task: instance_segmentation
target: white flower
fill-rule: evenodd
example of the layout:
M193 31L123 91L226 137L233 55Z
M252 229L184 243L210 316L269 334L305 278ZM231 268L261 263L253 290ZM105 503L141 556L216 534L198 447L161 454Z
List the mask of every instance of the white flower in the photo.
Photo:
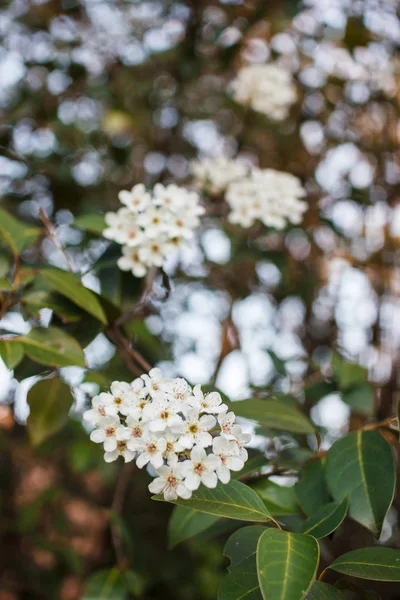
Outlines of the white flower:
M176 460L170 465L165 465L157 469L158 477L148 485L150 492L155 494L164 493L164 500L171 501L175 500L179 497L185 499L189 499L193 493L184 484L182 472L182 463L178 464Z
M206 189L209 194L216 195L225 191L229 184L238 179L245 177L248 171L248 167L243 163L236 159L229 159L223 156L217 156L191 162L191 171L194 177L195 183L200 188Z
M111 388L112 401L117 411L124 415L128 415L130 411L136 410L139 417L139 411L134 406L134 402L136 398L133 392L131 385L125 382L120 382L116 381L111 384Z
M92 399L92 408L84 412L83 416L85 420L89 422L93 425L98 425L101 421L103 417L110 416L117 416L118 410L114 403L114 399L112 394L106 393L103 392Z
M123 204L132 211L136 213L145 210L151 203L151 196L146 190L145 186L142 184L137 184L132 188L130 192L125 190L119 192L118 197L122 204Z
M189 398L189 403L200 411L208 413L217 414L222 413L227 411L227 406L222 403L221 395L217 392L212 392L208 394L204 395L201 389L201 385L196 385L193 390L193 394L192 398Z
M150 239L139 248L139 258L142 263L148 266L155 265L153 266L161 267L164 261L165 257L167 253L167 246L165 242L158 240L154 239Z
M207 454L203 447L196 445L191 451L190 460L184 461L183 466L183 473L185 477L185 485L192 491L197 490L202 482L207 488L214 488L217 486L218 480L215 470L221 465L221 459L213 454Z
M169 461L173 460L175 455L177 455L184 450L185 450L180 443L180 434L175 434L169 427L164 431L163 436L166 442L166 446L164 454L164 457Z
M177 212L181 208L185 198L187 191L183 188L181 188L173 184L165 186L159 183L154 186L154 202L156 206L164 207L172 212Z
M220 458L221 462L220 466L216 470L218 478L224 485L230 481L230 471L239 471L244 467L244 462L238 455L239 450L236 443L220 436L213 439L213 453Z
M126 441L121 440L117 442L117 448L113 451L109 452L105 452L104 457L105 462L109 463L117 460L119 456L123 457L126 463L131 461L135 458L135 453L128 449Z
M216 422L215 416L207 415L200 416L198 411L195 409L190 409L187 414L186 419L183 424L184 428L182 431L182 436L180 439L180 443L183 448L191 449L195 443L205 448L212 444L212 436L208 432L215 426Z
M221 435L229 440L236 439L232 432L235 423L236 417L232 411L230 412L218 415L218 422L220 426L221 430Z
M166 449L166 440L162 437L158 438L154 436L148 439L144 447L144 451L140 453L137 459L136 464L140 469L148 463L152 464L153 467L157 469L163 465L164 461L163 454Z
M251 435L243 432L240 426L236 425L231 428L231 434L234 436L234 440L237 445L239 451L238 455L240 459L246 462L248 458L248 453L244 446L245 444L249 443L251 439Z
M161 370L157 368L152 368L148 374L141 375L143 380L147 391L149 395L153 398L157 397L157 395L161 393L162 389L161 387L164 381Z
M263 113L273 120L279 121L287 117L290 106L297 100L296 88L293 82L291 73L282 66L275 64L253 64L244 67L240 70L231 85L231 89L233 97L238 103L251 107L255 111Z
M131 226L136 226L135 218L127 208L121 208L117 213L109 212L105 214L105 221L108 226L103 232L103 236L120 244L125 244L128 240L128 232Z
M120 269L124 271L131 271L134 276L138 277L143 277L147 271L146 266L144 266L139 256L139 252L137 248L127 247L129 246L123 246L122 250L123 256L118 259L117 264Z
M90 438L93 442L98 443L103 443L104 450L107 452L111 452L117 449L117 441L116 432L120 425L120 421L118 417L113 416L111 417L103 417L97 428L90 434Z
M181 431L183 424L182 418L177 414L179 410L179 404L169 402L167 398L157 398L152 403L145 406L142 414L143 420L149 423L149 430L152 432L163 432L168 427L174 431Z
M128 416L126 420L126 424L119 427L116 434L118 440L126 441L128 449L132 451L142 451L149 437L149 430L147 425L133 417Z

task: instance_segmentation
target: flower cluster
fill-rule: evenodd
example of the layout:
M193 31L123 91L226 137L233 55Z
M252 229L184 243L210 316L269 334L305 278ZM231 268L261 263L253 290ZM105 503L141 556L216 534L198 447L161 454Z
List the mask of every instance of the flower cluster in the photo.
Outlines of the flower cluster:
M306 194L299 179L291 174L270 169L249 168L237 160L218 157L205 159L193 162L192 171L195 176L195 183L210 195L216 195L225 191L225 198L231 209L228 216L229 221L247 228L252 226L258 219L267 226L282 230L288 222L299 224L308 205L302 199Z
M192 161L190 166L194 181L196 186L203 189L211 195L217 195L225 191L229 184L236 180L246 176L249 169L245 164L235 159L230 159L223 156L217 156L215 157L207 157L200 160Z
M291 73L286 69L275 64L252 64L241 68L236 77L231 84L232 95L236 102L250 107L256 111L265 114L271 119L277 121L285 119L288 115L290 107L296 100L296 88L293 82Z
M230 222L246 227L251 227L256 220L260 220L264 225L278 229L283 229L288 223L299 224L307 207L307 203L300 199L307 195L299 179L291 174L270 169L260 169L254 168L248 177L232 182L227 189L225 198L231 209L228 218Z
M204 395L199 384L193 388L182 378L171 379L163 378L160 369L153 369L148 373L130 383L113 382L110 393L102 393L92 399L92 408L84 413L84 417L95 427L90 436L92 441L103 444L105 462L113 462L121 455L127 463L135 459L139 469L149 464L155 469L157 476L149 486L151 493L163 493L166 500L173 500L179 497L187 499L202 484L209 488L215 488L219 480L223 483L229 483L231 471L240 471L248 457L244 446L250 439L235 422L235 416L222 401L220 393L214 392Z
M168 255L193 237L195 228L199 225L199 218L204 212L198 193L172 184L165 186L161 184L156 184L151 194L142 183L133 187L131 191L121 191L118 198L124 206L116 212L108 212L105 217L107 227L103 232L104 237L123 245L122 252L123 256L118 260L118 265L121 270L130 271L137 277L143 277L151 266L160 267Z

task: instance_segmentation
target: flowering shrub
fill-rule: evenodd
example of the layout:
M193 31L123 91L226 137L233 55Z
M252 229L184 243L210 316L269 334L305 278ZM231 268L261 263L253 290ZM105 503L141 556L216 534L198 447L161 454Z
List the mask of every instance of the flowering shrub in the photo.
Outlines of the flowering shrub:
M400 13L394 0L304 0L300 3L257 0L122 2L10 0L0 7L0 117L0 193L0 600L354 600L398 600L400 579L398 358L400 346L398 319L400 212L400 102Z
M158 476L149 486L150 491L157 494L163 492L165 500L173 500L179 497L186 499L202 484L209 488L216 488L218 480L225 484L230 481L230 471L241 471L248 456L244 444L250 441L250 435L243 433L241 427L235 424L235 416L222 401L220 394L215 392L204 395L199 385L192 388L183 378L169 379L163 378L160 370L155 368L131 383L117 382L112 383L110 393L102 393L92 399L92 408L83 415L95 428L91 434L92 441L103 444L105 462L113 462L121 455L127 463L135 459L139 469L150 463Z
M199 223L199 217L204 211L197 193L172 184L167 186L156 184L152 193L148 192L143 184L137 184L129 191L124 190L119 193L119 198L124 207L115 212L108 212L104 218L108 227L103 232L104 237L123 245L122 250L123 255L118 261L119 268L125 271L130 271L137 277L143 277L151 266L161 267L166 257L193 237L193 232Z

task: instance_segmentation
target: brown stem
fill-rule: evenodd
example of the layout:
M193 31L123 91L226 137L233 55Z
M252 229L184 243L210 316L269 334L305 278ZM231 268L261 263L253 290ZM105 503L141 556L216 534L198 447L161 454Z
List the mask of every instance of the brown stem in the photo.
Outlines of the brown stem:
M113 516L120 517L122 513L126 494L134 466L134 462L123 465L119 473L113 499L111 506L111 511ZM111 533L118 567L122 570L127 569L129 565L129 562L124 552L123 542L120 533L119 526L111 521Z
M388 426L390 427L397 418L396 416L392 416L380 421L379 421L375 423L367 424L361 429L365 431L369 430L373 430L378 429L382 427Z

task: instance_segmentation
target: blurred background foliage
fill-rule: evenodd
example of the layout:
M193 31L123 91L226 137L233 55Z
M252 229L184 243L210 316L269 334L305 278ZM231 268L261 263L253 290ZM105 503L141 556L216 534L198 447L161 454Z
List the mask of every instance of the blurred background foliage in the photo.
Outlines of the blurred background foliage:
M295 397L319 428L323 450L347 430L395 415L398 391L399 303L400 176L399 59L400 24L396 0L328 1L229 0L219 1L3 0L0 11L0 187L3 207L33 227L42 227L41 209L56 227L57 241L50 235L24 253L25 260L67 268L67 258L87 285L124 312L145 298L124 331L150 364L160 365L169 376L184 376L192 383L214 384L233 399L273 395L291 403ZM100 449L91 443L80 419L89 397L116 379L131 380L133 375L98 321L82 312L52 291L52 305L44 281L38 281L22 305L15 306L0 320L1 333L27 333L30 323L60 325L84 347L88 370L66 367L61 372L75 394L70 420L61 431L33 451L26 433L27 391L44 367L26 357L12 372L0 366L0 478L1 482L0 599L161 598L214 600L227 563L222 554L226 531L214 527L170 551L166 548L170 506L150 501L146 472L121 474L120 464L105 465ZM249 231L227 224L223 202L207 200L207 214L196 242L147 284L115 268L120 249L96 236L101 221L83 218L118 208L117 192L139 182L190 182L189 161L198 156L218 154L239 155L252 163L293 173L306 185L309 208L302 225L280 233L256 227ZM229 82L242 64L272 59L293 70L300 96L287 121L277 124L235 105L227 92ZM281 435L262 428L255 440L273 471L299 468L316 449L315 441L286 433ZM348 520L321 557L328 562L341 553L373 542L370 532ZM397 499L384 525L383 542L400 547ZM125 577L115 570L115 543L122 543L129 571ZM0 249L0 278L5 276L13 259L5 244ZM389 584L369 584L385 598L398 598L398 590ZM287 497L275 499L275 513L299 511ZM111 581L114 596L105 594ZM364 66L361 75L353 64Z

